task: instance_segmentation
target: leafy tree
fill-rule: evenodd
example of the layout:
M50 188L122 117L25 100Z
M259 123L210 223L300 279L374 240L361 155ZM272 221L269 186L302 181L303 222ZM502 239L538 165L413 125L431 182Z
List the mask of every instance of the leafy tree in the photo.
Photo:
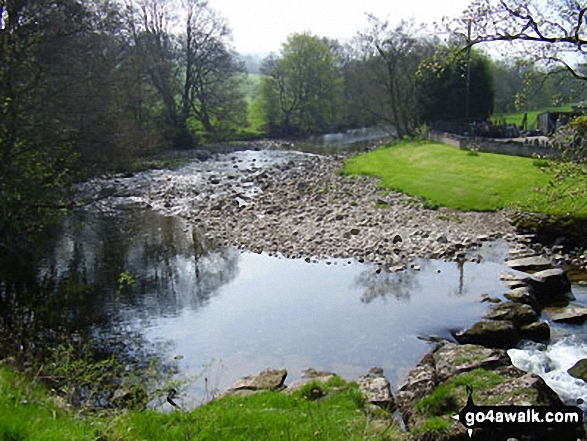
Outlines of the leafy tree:
M393 126L400 137L411 134L419 122L415 75L422 60L432 54L433 49L430 43L416 36L416 31L411 23L405 22L394 28L389 23L370 16L371 27L367 32L359 33L357 39L358 49L361 59L361 64L354 64L351 69L352 84L354 99L364 111L380 124Z
M279 58L270 59L265 62L264 71L269 74L262 82L260 90L264 111L271 131L286 134L305 134L331 131L340 124L340 102L342 87L342 79L334 57L327 42L320 38L309 34L293 34L284 45Z
M183 148L191 147L198 141L193 135L192 121L196 122L196 129L208 137L217 137L220 130L227 129L226 122L232 121L237 124L244 124L246 107L238 86L239 76L244 70L235 53L230 51L227 43L230 38L230 31L226 23L203 0L184 0L179 7L174 1L143 0L137 9L131 6L131 27L138 50L142 58L142 63L152 86L157 92L163 105L163 116L175 147ZM182 8L185 19L182 24L183 32L179 35L173 34L172 29L179 26L172 12Z
M494 92L489 59L477 51L472 51L470 57L457 48L439 47L434 56L422 62L417 73L418 85L418 93L421 118L425 121L476 119L486 119L492 112Z

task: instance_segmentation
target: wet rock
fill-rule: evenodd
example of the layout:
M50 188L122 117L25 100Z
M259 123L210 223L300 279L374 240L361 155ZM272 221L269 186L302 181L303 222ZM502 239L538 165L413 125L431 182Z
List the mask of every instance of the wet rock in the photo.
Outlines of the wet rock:
M368 373L358 379L358 385L360 390L364 397L365 401L376 405L387 410L392 411L396 408L395 400L391 392L390 384L383 374L383 371L379 368L371 368Z
M513 322L517 327L532 323L538 320L538 315L532 307L526 304L511 302L506 302L506 303L493 307L491 311L483 316L486 318L492 320L504 320Z
M403 241L402 237L399 234L395 234L392 240L393 245L398 243L403 242Z
M490 348L501 348L506 349L514 347L518 343L521 338L516 328L512 322L503 320L498 321L488 320L476 322L471 328L454 335L457 341L462 344L474 344L484 346Z
M539 271L551 268L552 264L550 260L544 258L539 256L532 257L528 257L506 261L506 265L513 269L520 271Z
M587 321L587 308L581 307L571 307L560 313L553 314L551 318L554 322L561 323L581 324Z
M525 339L540 343L547 342L550 340L550 328L546 322L542 321L537 321L528 325L525 325L520 328L520 334L523 339Z
M587 359L581 359L572 367L567 371L570 375L585 382L587 382Z
M535 273L529 280L529 282L533 289L534 294L542 305L549 305L567 297L571 297L571 284L564 270L559 268L554 268Z
M501 301L501 299L489 296L488 294L482 294L481 297L481 302L486 303L484 302L491 303L500 303Z
M539 376L521 371L513 366L506 352L498 349L494 350L474 345L466 345L460 346L453 343L448 343L433 350L424 357L417 368L410 372L405 384L400 388L399 397L400 412L413 440L464 440L469 438L463 425L451 418L465 406L468 396L465 385L475 381L474 397L476 405L562 405L561 401ZM483 439L509 439L502 433L493 432L495 428L488 428ZM434 429L440 419L446 423L442 429ZM423 426L432 428L422 430ZM545 431L541 426L539 431Z
M533 293L531 288L527 286L515 288L505 293L504 296L507 299L513 302L525 304L531 306L535 311L540 312L541 308L536 298Z

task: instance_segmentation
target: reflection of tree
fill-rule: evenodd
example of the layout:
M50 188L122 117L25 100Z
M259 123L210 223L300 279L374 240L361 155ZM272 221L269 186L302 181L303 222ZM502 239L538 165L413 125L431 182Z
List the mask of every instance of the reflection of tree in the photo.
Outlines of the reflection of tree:
M414 271L404 271L392 273L384 271L377 274L371 266L362 272L355 280L355 285L365 289L361 298L361 302L365 303L369 303L378 298L394 297L399 300L409 301L411 292L418 287Z
M151 316L163 313L176 313L184 307L200 307L206 304L222 285L235 279L238 268L238 251L229 248L211 249L180 220L147 212L129 213L117 216L109 216L96 212L86 211L76 216L71 216L64 222L63 229L53 242L50 253L39 259L39 263L31 262L17 270L15 264L1 266L0 271L0 342L6 348L18 349L33 345L42 346L47 344L47 338L74 333L92 335L96 329L112 330L118 327L117 311L122 304L132 315ZM138 282L135 288L123 290L117 294L119 276L125 270Z

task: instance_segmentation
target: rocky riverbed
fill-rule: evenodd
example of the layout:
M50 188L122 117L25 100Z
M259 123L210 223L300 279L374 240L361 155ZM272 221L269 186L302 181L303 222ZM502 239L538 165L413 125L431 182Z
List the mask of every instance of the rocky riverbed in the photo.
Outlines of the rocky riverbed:
M155 170L112 179L98 179L84 185L81 194L86 198L99 198L101 204L111 209L121 204L133 203L167 214L180 216L188 220L204 238L219 245L232 245L239 249L313 260L317 258L340 257L379 263L382 269L394 271L410 266L418 258L456 259L465 257L463 251L473 249L486 240L504 238L511 242L513 257L542 254L558 263L586 264L587 256L564 254L561 246L547 248L533 242L530 236L518 236L505 213L460 212L442 208L431 210L417 199L378 187L378 181L370 177L345 176L340 172L344 159L343 155L329 156L277 150L284 145L273 142L244 146L252 149L208 156L199 154L197 159L176 170ZM468 258L473 260L479 257L469 253Z

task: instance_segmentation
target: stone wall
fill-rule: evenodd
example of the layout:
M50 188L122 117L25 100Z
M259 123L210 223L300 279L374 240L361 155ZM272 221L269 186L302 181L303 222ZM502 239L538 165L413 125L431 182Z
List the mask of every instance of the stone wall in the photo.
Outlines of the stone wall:
M522 139L518 140L504 139L497 139L470 137L461 136L444 132L429 131L429 139L439 142L445 143L461 149L474 149L480 152L492 153L526 157L543 156L558 156L560 153L557 149L553 148L550 143L543 138Z

